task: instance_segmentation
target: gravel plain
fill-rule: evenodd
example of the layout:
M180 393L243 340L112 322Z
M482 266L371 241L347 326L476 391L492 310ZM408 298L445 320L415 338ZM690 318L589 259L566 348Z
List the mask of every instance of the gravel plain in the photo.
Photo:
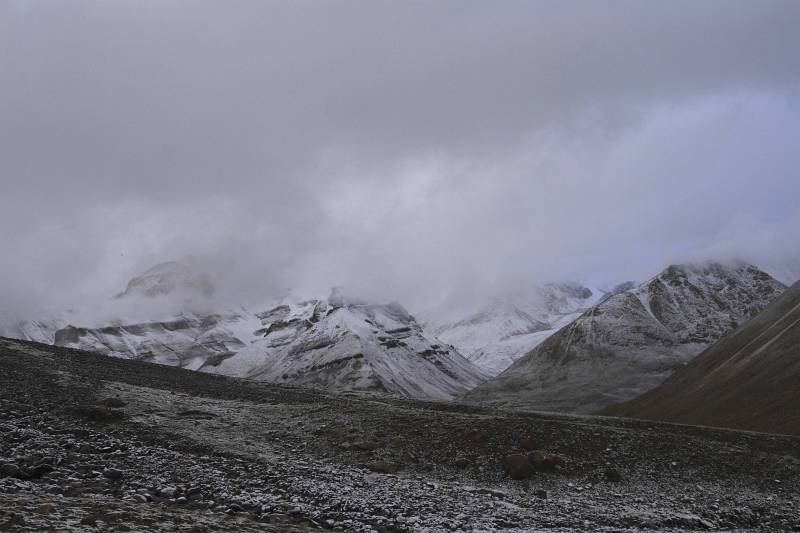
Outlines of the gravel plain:
M0 531L481 531L800 530L800 438L795 437L615 418L504 411L454 403L423 402L371 394L334 394L224 377L32 343L0 339Z

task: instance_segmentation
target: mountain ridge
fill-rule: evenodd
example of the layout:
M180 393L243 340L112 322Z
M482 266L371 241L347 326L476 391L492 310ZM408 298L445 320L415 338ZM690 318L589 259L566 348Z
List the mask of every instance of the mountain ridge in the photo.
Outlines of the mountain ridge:
M658 387L624 403L604 408L600 414L635 417L666 421L721 426L743 429L800 434L800 389L797 385L800 380L800 282L798 282L756 316L710 347L685 367L677 371Z
M591 412L611 404L634 397L658 385L676 369L685 364L706 347L757 313L784 290L785 286L754 266L740 263L730 265L709 262L697 265L671 265L652 278L636 287L609 295L521 358L501 374L465 395L466 400L531 409L573 412Z

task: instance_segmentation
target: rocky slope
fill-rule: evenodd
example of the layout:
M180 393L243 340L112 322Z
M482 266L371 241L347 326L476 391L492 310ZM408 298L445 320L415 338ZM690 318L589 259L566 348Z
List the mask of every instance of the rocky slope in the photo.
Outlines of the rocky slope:
M186 531L279 532L331 530L364 532L501 531L786 531L800 529L800 442L798 438L601 417L511 413L472 406L401 399L367 393L330 394L323 391L230 378L62 348L0 339L0 531ZM517 456L532 446L562 459L554 469L538 470L522 481L505 476L502 464L510 452Z
M571 412L590 412L634 397L655 387L708 346L759 312L784 290L785 286L754 266L739 263L731 265L708 263L700 265L674 265L639 286L610 295L528 353L500 375L467 394L466 400L531 409Z
M754 318L710 347L688 365L678 370L660 386L629 402L607 408L603 413L694 424L723 426L762 431L800 434L800 322L800 283L797 283Z
M432 319L430 327L434 335L444 342L453 346L468 359L491 374L496 375L506 369L520 357L575 318L584 310L598 300L604 293L573 283L546 284L505 299L498 300L463 318L447 321Z

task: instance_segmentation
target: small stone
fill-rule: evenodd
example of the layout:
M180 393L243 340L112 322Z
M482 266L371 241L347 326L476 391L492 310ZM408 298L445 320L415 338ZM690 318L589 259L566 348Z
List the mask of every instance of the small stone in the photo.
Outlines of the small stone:
M289 516L285 514L279 513L273 513L268 516L270 522L275 523L285 523L289 520Z
M43 503L37 507L37 512L43 514L47 514L55 512L56 510L55 506L51 503Z
M23 471L15 464L8 463L0 466L0 477L11 477L21 479L27 477Z
M109 480L116 481L120 479L124 476L124 473L120 470L113 468L108 468L103 471L103 476L109 479Z
M177 491L176 487L172 486L164 486L166 487L161 487L158 492L158 495L162 497L170 498L174 497Z
M372 441L362 441L360 442L356 442L349 445L349 449L353 450L362 451L371 451L376 449L380 445L376 442Z
M119 422L127 418L124 412L100 406L93 406L79 409L78 412L86 418L91 421L102 423L110 423Z
M455 459L453 463L454 465L455 466L462 469L467 467L471 465L472 463L470 460L464 457L460 457L456 459Z
M395 436L389 440L388 445L395 448L401 446L403 442L402 438L399 436Z
M547 499L548 495L547 491L543 489L538 489L534 491L534 495L539 498L542 499Z
M186 497L180 496L182 497L179 497L174 501L178 504L184 504L188 501Z
M120 399L116 397L105 398L101 403L102 405L113 408L117 408L126 407L127 403Z
M473 430L465 435L464 439L469 443L476 445L484 445L488 442L489 438L488 434L484 431L480 430Z
M240 505L235 503L230 503L224 511L225 514L234 514L238 512L242 512L244 509Z
M545 454L543 451L538 450L528 454L527 457L534 470L545 472L552 472L559 466L563 464L563 460L559 456Z
M622 481L622 474L617 470L612 468L606 470L604 474L606 480L610 482L617 483Z
M397 472L401 469L402 465L398 463L393 463L381 461L366 464L365 467L371 471L380 473L389 474L393 474Z
M147 497L141 494L134 494L133 496L133 500L138 503L147 503L148 500Z
M47 474L53 471L55 469L51 465L47 464L40 464L32 468L30 472L30 477L34 479L38 479Z

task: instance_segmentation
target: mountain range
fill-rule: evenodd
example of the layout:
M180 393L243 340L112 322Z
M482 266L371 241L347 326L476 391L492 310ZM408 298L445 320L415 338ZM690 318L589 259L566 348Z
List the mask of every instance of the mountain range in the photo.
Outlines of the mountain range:
M707 347L762 310L785 289L784 285L754 266L742 263L727 265L712 262L699 265L672 265L651 279L637 286L610 294L522 357L502 373L469 392L464 398L469 401L534 410L587 413L636 396L655 387Z
M429 335L399 303L375 304L348 297L341 289L334 289L329 297L303 300L287 297L262 307L267 311L253 311L243 307L233 308L208 301L214 290L209 278L190 261L174 261L157 265L132 279L112 303L121 314L93 320L93 325L72 325L83 318L79 312L56 314L46 320L7 320L0 324L0 335L96 352L112 356L170 365L189 369L286 384L313 386L335 391L359 390L383 392L416 398L451 400L463 394L487 378L488 374L468 361L453 348ZM155 318L143 319L126 314L125 310L140 305L152 307ZM163 298L178 304L178 312L163 311L151 304Z
M84 312L47 313L34 320L0 320L0 336L19 338L217 374L339 391L362 390L435 400L457 399L514 408L588 413L652 390L704 349L765 308L786 287L756 267L745 263L674 265L642 284L629 282L602 290L577 283L557 283L535 286L454 319L429 317L422 324L398 303L380 304L357 299L336 288L329 296L303 299L290 296L252 308L227 306L215 301L212 280L191 260L161 263L133 278L109 303L115 310L90 317Z

